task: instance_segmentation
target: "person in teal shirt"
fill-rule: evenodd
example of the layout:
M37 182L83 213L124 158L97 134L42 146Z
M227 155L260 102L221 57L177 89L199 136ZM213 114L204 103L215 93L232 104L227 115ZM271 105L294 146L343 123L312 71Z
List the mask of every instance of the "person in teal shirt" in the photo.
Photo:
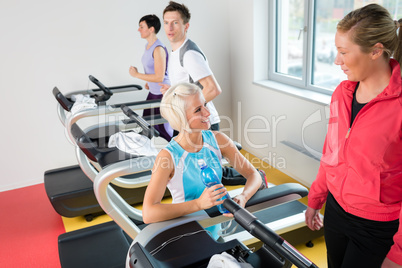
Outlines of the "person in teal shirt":
M198 159L204 159L207 164L216 171L219 177L223 176L221 161L224 156L231 165L247 179L242 193L233 198L240 206L244 207L246 203L258 190L261 184L261 176L248 160L240 153L231 139L219 131L211 131L209 117L210 113L206 105L207 104L200 88L196 85L188 83L183 83L171 87L164 95L161 104L161 114L179 134L163 149L159 153L155 161L150 182L146 191L143 203L143 219L145 223L150 223L168 220L213 207L224 202L218 200L228 192L221 184L206 188L202 182L198 165ZM172 204L161 203L167 186L173 198ZM209 230L214 238L218 237L219 226L212 226ZM232 214L223 214L228 217Z

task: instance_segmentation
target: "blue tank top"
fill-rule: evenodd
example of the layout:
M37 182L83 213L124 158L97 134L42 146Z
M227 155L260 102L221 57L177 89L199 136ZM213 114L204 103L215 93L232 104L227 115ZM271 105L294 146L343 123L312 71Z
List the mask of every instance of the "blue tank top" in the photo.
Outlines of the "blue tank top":
M163 84L169 84L170 86L170 81L168 75L168 68L167 70L168 62L168 52L166 48L163 44L158 38L148 50L145 45L145 51L143 55L141 60L143 65L145 74L155 74L154 63L154 59L153 54L156 47L160 46L165 50L166 56L166 68L164 76ZM148 82L149 89L152 94L157 95L161 95L159 83L155 82Z
M202 131L203 145L202 149L198 152L192 153L185 151L173 138L165 148L171 155L174 162L175 169L174 174L168 183L167 186L172 196L173 203L179 203L196 199L200 197L205 188L200 176L201 171L198 165L198 160L203 158L207 165L215 170L219 178L222 179L222 167L221 162L222 156L215 137L212 131L206 130L208 131ZM219 237L218 232L220 228L220 224L213 226L207 227L206 230L210 231L215 239Z

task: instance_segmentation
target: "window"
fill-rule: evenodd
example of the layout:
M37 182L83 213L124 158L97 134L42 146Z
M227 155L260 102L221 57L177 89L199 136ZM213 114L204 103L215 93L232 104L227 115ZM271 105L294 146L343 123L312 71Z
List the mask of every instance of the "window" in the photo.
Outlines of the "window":
M334 62L337 52L334 41L337 22L343 18L347 13L370 3L377 3L387 8L395 20L402 18L402 4L397 0L333 0L324 1L303 0L274 0L270 2L269 40L271 40L269 52L269 79L301 88L331 94L336 87L341 81L346 79L346 75L342 71Z

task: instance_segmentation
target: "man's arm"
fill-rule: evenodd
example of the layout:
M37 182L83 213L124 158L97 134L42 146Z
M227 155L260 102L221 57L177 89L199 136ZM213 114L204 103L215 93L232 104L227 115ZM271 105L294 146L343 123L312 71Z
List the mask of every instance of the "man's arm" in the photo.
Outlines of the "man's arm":
M184 54L183 61L183 66L193 80L194 81L198 81L203 87L202 92L207 102L209 102L216 98L222 91L209 66L208 63L202 54L198 52L193 50L189 50Z
M202 92L206 101L209 102L216 98L217 96L221 94L222 91L220 87L213 74L199 80L199 82L203 87L203 88Z

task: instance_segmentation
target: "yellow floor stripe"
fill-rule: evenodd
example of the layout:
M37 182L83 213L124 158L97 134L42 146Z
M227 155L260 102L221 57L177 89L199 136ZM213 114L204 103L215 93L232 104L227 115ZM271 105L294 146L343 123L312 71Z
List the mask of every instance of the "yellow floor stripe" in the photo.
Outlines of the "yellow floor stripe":
M96 217L90 222L87 222L84 216L80 216L72 218L62 217L63 222L67 233L76 230L81 229L92 226L111 221L112 219L107 215L101 215Z
M296 245L295 248L311 261L315 263L318 267L323 268L327 268L327 263L326 259L327 257L326 253L326 249L324 237L320 237L312 241L314 245L311 249L303 244L299 245ZM297 267L293 265L292 267Z

